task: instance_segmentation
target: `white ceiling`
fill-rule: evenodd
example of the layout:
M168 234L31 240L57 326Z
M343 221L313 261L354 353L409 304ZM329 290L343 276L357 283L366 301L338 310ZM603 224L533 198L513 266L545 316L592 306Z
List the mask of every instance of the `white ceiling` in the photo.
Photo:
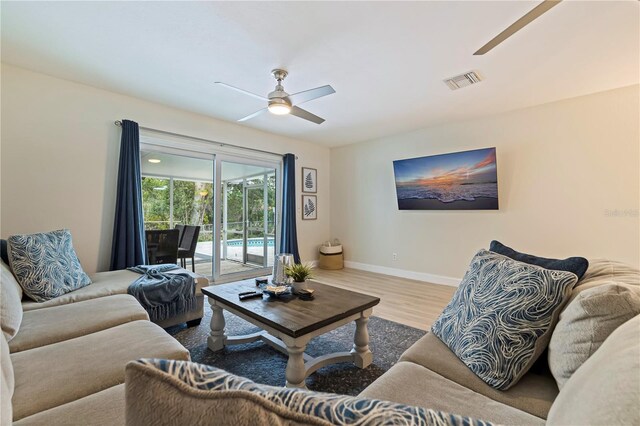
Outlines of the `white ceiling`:
M290 116L263 115L242 125L333 146L356 142L407 131L439 123L466 119L639 83L639 2L634 0L616 1L588 1L566 0L483 57L471 54L534 6L537 1L338 2L2 2L2 61L59 77L233 121L265 106L258 100L212 85L219 80L263 95L274 89L270 69L281 66L290 72L284 87L291 93L330 83L338 93L306 103L303 107L327 120L321 126ZM486 78L481 84L450 92L442 79L476 69Z

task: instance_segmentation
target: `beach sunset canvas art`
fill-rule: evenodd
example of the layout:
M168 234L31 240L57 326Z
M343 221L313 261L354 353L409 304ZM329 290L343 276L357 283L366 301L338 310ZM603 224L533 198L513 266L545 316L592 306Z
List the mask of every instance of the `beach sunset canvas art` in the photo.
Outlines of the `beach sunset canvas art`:
M475 150L393 161L398 205L400 210L498 210L498 197L496 151L495 147Z

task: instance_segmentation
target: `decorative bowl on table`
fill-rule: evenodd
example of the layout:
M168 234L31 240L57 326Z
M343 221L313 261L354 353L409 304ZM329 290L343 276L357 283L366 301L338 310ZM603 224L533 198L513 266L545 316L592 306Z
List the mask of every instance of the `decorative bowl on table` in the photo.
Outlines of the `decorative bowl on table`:
M262 288L263 293L269 296L274 297L279 297L291 294L291 287L287 285L267 285Z

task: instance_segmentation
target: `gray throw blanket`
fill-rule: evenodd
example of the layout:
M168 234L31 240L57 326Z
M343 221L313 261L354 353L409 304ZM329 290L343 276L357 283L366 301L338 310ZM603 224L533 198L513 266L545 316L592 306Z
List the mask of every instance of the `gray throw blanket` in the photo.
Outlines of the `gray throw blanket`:
M166 271L178 269L176 264L163 264L161 265L139 265L128 269L143 275L131 284L128 288L128 293L136 298L148 313L151 321L156 322L191 311L196 308L195 281L192 276L185 272L166 273Z

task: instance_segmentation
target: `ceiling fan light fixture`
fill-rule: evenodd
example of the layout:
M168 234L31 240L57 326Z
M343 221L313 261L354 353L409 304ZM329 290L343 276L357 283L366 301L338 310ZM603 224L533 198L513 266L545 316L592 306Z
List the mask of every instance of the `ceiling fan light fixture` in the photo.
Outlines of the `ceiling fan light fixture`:
M325 120L299 107L299 104L326 96L335 93L335 90L329 85L322 86L289 95L285 90L282 83L288 74L286 70L279 69L275 69L271 72L277 83L274 90L265 97L256 94L222 82L216 82L214 83L254 98L267 102L267 106L249 115L237 120L239 122L243 122L259 116L267 111L275 115L287 115L289 114L316 124L322 124Z
M271 103L268 105L268 109L272 114L279 115L285 115L290 113L291 111L291 106L285 103Z

